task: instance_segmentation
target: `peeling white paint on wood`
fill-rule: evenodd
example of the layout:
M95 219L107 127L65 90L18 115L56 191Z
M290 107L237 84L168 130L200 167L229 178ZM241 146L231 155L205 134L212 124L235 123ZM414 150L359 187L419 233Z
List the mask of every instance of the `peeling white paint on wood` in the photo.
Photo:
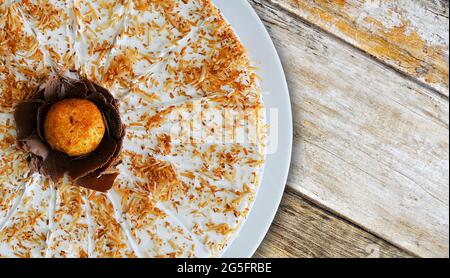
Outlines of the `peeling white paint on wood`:
M430 86L448 97L449 81L448 75L449 59L449 35L448 2L435 0L397 0L393 1L371 0L270 0L265 2L274 3L280 7L318 26L371 55L402 72Z
M398 73L345 43L299 20L273 3L278 0L250 0L268 28L283 61L289 84L294 114L295 134L293 160L288 185L309 198L391 242L419 256L449 256L449 99L437 94Z

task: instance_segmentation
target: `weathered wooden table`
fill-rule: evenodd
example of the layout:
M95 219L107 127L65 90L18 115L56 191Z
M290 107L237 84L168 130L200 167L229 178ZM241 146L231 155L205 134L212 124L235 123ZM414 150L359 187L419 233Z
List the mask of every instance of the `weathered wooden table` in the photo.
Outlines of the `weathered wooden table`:
M267 27L281 56L289 83L294 116L294 150L288 185L280 210L268 235L255 256L262 257L449 257L449 21L449 4L447 0L249 0Z

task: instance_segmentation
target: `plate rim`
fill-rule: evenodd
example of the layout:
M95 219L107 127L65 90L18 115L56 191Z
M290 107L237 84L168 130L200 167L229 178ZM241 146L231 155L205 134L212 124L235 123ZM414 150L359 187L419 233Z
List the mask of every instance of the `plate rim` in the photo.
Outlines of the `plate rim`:
M213 0L214 4L218 7L226 20L231 26L242 43L246 48L252 62L256 62L259 68L256 73L262 77L261 86L261 92L268 92L270 88L277 88L276 93L279 99L274 103L270 94L263 94L263 99L266 106L266 115L271 108L278 108L278 119L277 123L278 137L278 149L275 153L266 155L265 169L260 179L260 183L256 197L247 218L242 224L236 237L224 251L221 257L226 258L245 258L252 257L264 239L274 219L280 205L285 189L288 177L292 155L293 133L293 122L292 109L289 90L283 66L277 50L266 28L254 9L247 0ZM262 57L260 53L266 54L265 59L258 59L258 56Z

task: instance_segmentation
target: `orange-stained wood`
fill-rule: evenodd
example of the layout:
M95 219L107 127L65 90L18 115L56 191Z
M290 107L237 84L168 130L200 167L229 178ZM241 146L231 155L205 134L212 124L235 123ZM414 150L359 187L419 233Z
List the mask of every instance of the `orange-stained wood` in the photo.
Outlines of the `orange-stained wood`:
M269 2L275 3L340 38L402 72L422 82L427 84L448 97L449 81L449 62L448 57L449 53L448 46L449 41L448 2L434 3L425 0L409 1L342 0L341 0L270 0Z
M448 168L449 150L448 123L449 107L448 98L394 70L320 28L315 27L278 4L282 0L250 0L253 6L266 25L281 58L289 85L294 121L294 145L288 185L309 200L370 232L417 256L428 257L448 257L449 250L448 243L449 172ZM311 254L315 256L340 256L343 249L325 254L320 251L332 246L323 239ZM289 242L289 256L305 254L309 250L295 250ZM293 227L283 226L286 240L292 240ZM430 31L438 30L442 26L428 25ZM347 243L347 249L356 248L352 243ZM308 248L301 243L295 248ZM348 256L361 256L355 253ZM395 3L407 2L399 0Z

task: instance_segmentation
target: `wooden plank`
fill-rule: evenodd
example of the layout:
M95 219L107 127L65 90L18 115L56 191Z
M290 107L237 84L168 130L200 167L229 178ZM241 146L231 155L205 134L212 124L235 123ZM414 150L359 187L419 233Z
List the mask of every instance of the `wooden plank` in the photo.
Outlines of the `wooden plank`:
M348 258L364 258L368 257L375 258L412 257L412 255L375 236L352 224L317 206L305 199L292 189L287 189L283 198L281 206L270 230L263 243L255 254L255 258Z
M268 28L283 61L289 84L294 116L294 152L288 184L309 198L373 233L419 256L449 256L449 134L448 125L449 107L448 98L434 93L403 76L345 43L298 19L295 15L281 10L269 0L250 0Z
M432 0L401 0L391 1L369 0L271 0L271 1L310 22L331 33L408 75L412 76L418 80L427 84L448 97L449 81L449 17L449 2Z

